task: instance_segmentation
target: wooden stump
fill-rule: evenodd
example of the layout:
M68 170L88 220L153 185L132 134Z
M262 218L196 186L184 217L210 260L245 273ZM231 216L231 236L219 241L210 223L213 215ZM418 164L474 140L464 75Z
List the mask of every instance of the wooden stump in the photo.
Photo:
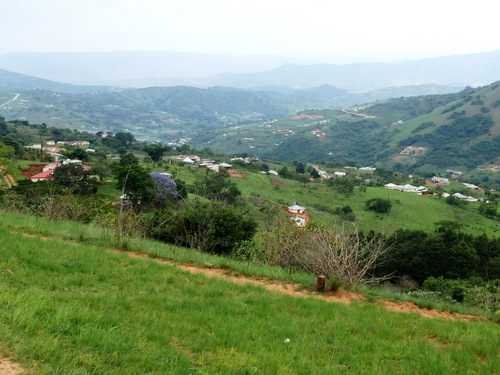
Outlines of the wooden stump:
M326 276L320 275L317 279L317 291L324 291L325 287Z

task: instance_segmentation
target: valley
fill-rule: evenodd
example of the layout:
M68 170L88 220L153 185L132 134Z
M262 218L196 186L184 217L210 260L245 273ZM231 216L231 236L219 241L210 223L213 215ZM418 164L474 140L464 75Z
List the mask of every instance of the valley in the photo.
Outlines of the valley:
M67 92L37 88L0 92L0 301L1 354L23 365L14 371L45 374L56 373L286 373L308 374L328 372L450 374L497 372L500 255L498 202L500 186L500 83L440 94L388 97L374 93L354 94L330 85L315 88L254 91L224 87L200 88L183 86Z

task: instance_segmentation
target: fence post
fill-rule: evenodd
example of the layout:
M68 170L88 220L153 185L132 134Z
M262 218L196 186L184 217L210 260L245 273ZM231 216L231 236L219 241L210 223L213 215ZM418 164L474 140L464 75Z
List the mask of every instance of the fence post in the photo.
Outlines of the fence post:
M322 275L319 275L317 279L317 288L316 286L317 291L324 291L325 287L325 283L326 277Z

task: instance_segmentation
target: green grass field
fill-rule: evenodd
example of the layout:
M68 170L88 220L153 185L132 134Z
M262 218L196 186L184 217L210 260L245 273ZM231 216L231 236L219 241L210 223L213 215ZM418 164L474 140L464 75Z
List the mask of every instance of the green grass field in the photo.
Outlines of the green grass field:
M288 206L295 202L306 207L308 213L312 220L331 226L339 222L340 217L332 212L337 208L349 205L356 217L355 224L361 231L369 231L384 232L390 234L400 228L433 232L436 228L435 223L443 220L458 221L462 223L462 231L476 235L484 234L491 236L498 235L499 227L499 222L485 218L477 213L478 203L471 203L462 208L451 206L442 199L430 196L418 196L413 194L387 189L383 187L367 187L366 192L362 192L356 187L354 193L348 196L341 194L330 188L323 182L312 182L305 185L297 181L285 179L279 176L272 176L241 170L246 178L232 178L231 181L235 183L245 199L257 201L262 205L269 207L275 207L279 212L279 207L283 205ZM178 164L169 167L168 171L173 174L175 178L185 181L187 185L195 185L196 177L205 174L207 170ZM373 198L381 198L390 200L392 204L390 212L386 214L381 214L367 210L365 202ZM106 196L112 197L111 191L113 187L106 184L101 187L99 192L103 191ZM272 186L270 178L283 182L284 186ZM454 182L455 187L464 188ZM443 189L448 191L451 187Z
M8 229L3 224L0 230L0 269L13 272L0 274L0 343L4 352L41 374L387 374L496 374L500 369L497 359L500 331L495 323L459 322L423 318L418 315L385 311L381 306L369 303L339 304L282 295L252 285L239 285L201 275L194 275L169 265L161 265L151 260L130 258L125 253L113 253L100 246L62 241L55 238L29 237ZM17 225L12 217L6 217L11 226ZM62 225L61 232L76 230ZM91 237L91 229L81 237ZM40 221L40 230L46 224Z

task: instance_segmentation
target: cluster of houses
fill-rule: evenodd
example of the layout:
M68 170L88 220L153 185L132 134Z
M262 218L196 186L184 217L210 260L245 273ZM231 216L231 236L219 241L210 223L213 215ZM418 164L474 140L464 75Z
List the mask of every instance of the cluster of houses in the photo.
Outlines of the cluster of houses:
M82 146L87 147L90 145L88 141L60 141L56 142L52 140L45 141L45 147L41 144L35 144L31 146L25 146L28 148L37 150L41 150L46 153L54 157L57 162L66 161L65 157L60 153L67 151L67 149L63 147L58 147L63 145L76 146ZM84 151L91 153L95 152L95 149L88 148Z
M324 117L323 115L311 114L300 114L302 115L297 115L290 118L293 120L313 120L321 118L325 118Z
M44 143L48 146L63 145L78 146L82 146L87 147L91 144L87 141L58 141L56 142L52 140L49 140Z
M199 168L203 168L213 170L211 171L218 172L221 168L228 170L232 169L232 165L227 163L223 163L217 164L213 161L209 160L201 160L200 156L194 155L176 155L171 157L180 160L187 164L193 165L197 165Z
M471 196L467 196L457 192L458 193L451 194L455 197L461 200L463 200L469 202L478 202L478 199L474 197ZM447 193L443 193L443 198L448 198L446 197L451 196Z
M415 194L420 195L429 195L431 194L427 188L423 186L418 187L408 184L402 185L398 185L391 183L385 185L385 187L392 190L396 190ZM465 195L457 192L451 195L457 198L469 202L478 202L478 199L472 196ZM433 177L431 181L432 181L433 185L449 185L450 182L446 179L441 177ZM477 191L484 191L483 189L473 184L466 183L462 183L462 185L470 189ZM442 198L446 198L450 196L450 194L446 192L442 194Z
M259 158L254 156L250 157L245 157L247 158L238 157L232 158L229 160L234 161L242 161L249 164L253 162L255 162L259 160Z
M434 185L445 186L450 184L450 181L446 178L435 176L431 179L431 181Z
M325 171L321 170L316 166L314 166L314 167L320 176L321 179L325 179L326 180L334 178L344 178L346 175L346 173L341 171L336 171L333 173L328 173ZM344 169L353 169L370 171L372 172L376 170L376 168L374 167L360 167L359 169L356 167L344 167Z
M183 145L188 143L191 139L192 138L185 138L187 139L182 138L176 141L168 142L167 145L171 147L179 147L183 146Z
M457 171L449 169L445 171L447 172L445 173L449 173L453 175L453 176L457 176L457 177L462 175L464 173L461 171Z
M428 189L426 187L422 186L417 187L409 184L402 185L398 185L391 183L384 185L387 188L392 190L396 190L410 193L418 195L429 195L430 193Z
M39 171L40 165L30 165L30 169L24 172L24 174L31 179L32 182L45 181L51 180L55 169L61 165L66 164L74 164L78 163L79 164L83 162L77 159L73 160L67 160L61 162L57 162L46 165L41 166L42 171L33 175L30 171L37 170ZM86 166L85 165L84 169L89 171L90 167Z
M420 155L424 154L427 150L427 148L426 147L414 146L408 146L399 153L402 155Z
M274 134L278 134L284 136L295 135L296 133L295 131L288 129L283 130L279 129L276 131L272 133Z
M468 183L462 183L463 186L470 189L477 191L484 192L484 191L485 190L480 187L476 185Z

